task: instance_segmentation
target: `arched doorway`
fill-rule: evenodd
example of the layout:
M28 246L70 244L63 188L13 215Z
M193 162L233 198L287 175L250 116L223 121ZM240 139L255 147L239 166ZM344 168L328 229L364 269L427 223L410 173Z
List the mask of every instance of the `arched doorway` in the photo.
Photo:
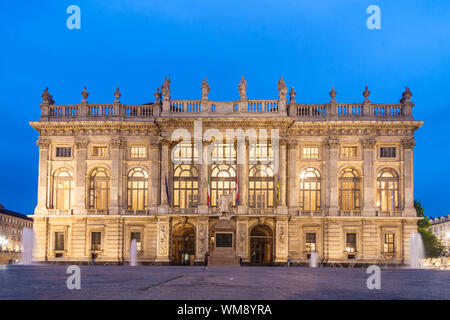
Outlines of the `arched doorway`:
M172 238L172 265L193 265L195 254L195 232L192 226L188 225L184 225L176 228Z
M252 230L250 234L250 260L252 265L268 265L272 264L273 260L273 235L272 231L269 226L261 225L256 225Z

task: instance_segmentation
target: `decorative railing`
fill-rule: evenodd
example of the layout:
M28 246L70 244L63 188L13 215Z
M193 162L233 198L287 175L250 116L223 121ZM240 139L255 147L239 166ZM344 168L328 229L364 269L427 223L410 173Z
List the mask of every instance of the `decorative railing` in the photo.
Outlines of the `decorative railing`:
M132 119L141 120L150 120L160 117L188 117L209 116L225 116L235 117L264 116L289 117L299 120L311 120L315 121L334 120L413 120L411 105L399 104L346 103L310 104L298 104L294 102L289 104L281 100L243 100L224 102L205 100L166 100L161 103L141 105L124 105L119 103L107 104L89 104L85 102L75 105L61 105L41 104L42 112L41 120L97 120L101 119L116 120Z
M320 217L324 216L324 212L322 211L314 211L312 212L308 211L304 211L300 210L299 213L300 216L309 217Z
M353 217L357 217L361 216L361 210L355 210L349 211L345 210L341 210L339 213L339 216L346 216Z

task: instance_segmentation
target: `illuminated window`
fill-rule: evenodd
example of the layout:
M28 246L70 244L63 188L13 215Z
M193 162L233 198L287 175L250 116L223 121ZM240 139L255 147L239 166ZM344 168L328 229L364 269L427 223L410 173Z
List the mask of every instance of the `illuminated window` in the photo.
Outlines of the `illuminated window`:
M54 173L53 178L52 208L62 210L69 210L71 206L71 197L72 193L73 179L71 171L66 168L61 168Z
M269 143L258 142L250 141L249 150L249 163L252 164L270 164L274 162L274 156L271 144Z
M222 194L227 194L233 196L233 200L232 205L235 206L236 192L236 165L218 164L220 165L213 165L211 171L211 180L210 184L211 196L211 207L218 207L218 201Z
M101 232L91 232L91 250L97 251L101 250Z
M386 233L384 236L384 252L387 253L394 253L395 251L395 235L392 233Z
M61 158L70 158L71 156L71 147L56 147L56 157Z
M193 143L188 143L183 142L179 143L173 148L172 153L172 158L174 163L177 164L189 164L198 163L199 159L199 154L197 149Z
M339 181L339 196L340 208L345 211L358 210L360 209L360 178L358 174L353 168L348 168L343 170L340 176Z
M396 148L394 147L380 147L380 157L383 158L395 158L396 156Z
M356 146L346 146L342 148L342 157L345 158L353 158L357 157L357 150L358 150Z
M303 158L308 159L315 159L319 158L319 148L317 147L304 147L303 150Z
M305 212L315 212L320 211L321 193L321 180L320 173L316 169L312 168L304 169L300 175L300 209Z
M390 212L394 211L399 210L399 189L398 187L399 183L399 179L398 175L395 170L389 168L385 168L378 174L377 181L377 205L378 209L382 212Z
M138 251L142 251L141 232L131 232L131 241L134 240L136 240L136 250Z
M274 177L272 165L254 165L250 167L249 178L249 207L253 208L262 209L273 208L274 206L275 198Z
M55 250L64 250L65 245L64 243L65 237L64 232L55 232L54 235L55 243L55 247L54 245Z
M232 164L236 163L236 151L234 143L232 142L222 143L224 142L215 141L213 147L211 154L211 159L212 163L221 164L223 163Z
M179 165L174 168L173 182L174 198L173 202L173 206L177 208L190 208L197 207L198 203L198 194L199 180L197 167L194 165L182 164L184 165Z
M135 168L129 171L128 178L128 188L127 209L134 211L142 211L147 210L147 205L148 183L148 173L144 169L140 168Z
M305 250L307 253L316 252L316 233L306 233L305 242Z
M147 156L147 151L146 147L140 146L134 146L130 148L130 154L131 158L146 158Z
M346 233L346 251L349 252L356 252L356 233Z
M109 199L110 177L109 172L104 168L97 168L93 170L89 178L89 200L88 207L92 209L107 210L109 205Z
M107 147L105 146L93 146L92 151L92 156L97 157L105 157L107 154Z

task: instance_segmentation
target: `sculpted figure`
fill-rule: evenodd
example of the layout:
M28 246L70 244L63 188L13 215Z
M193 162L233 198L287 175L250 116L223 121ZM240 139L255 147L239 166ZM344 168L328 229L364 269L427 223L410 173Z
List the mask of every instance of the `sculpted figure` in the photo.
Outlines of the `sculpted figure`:
M171 84L170 75L169 73L169 78L165 77L164 82L161 88L161 92L163 96L163 98L167 98L170 99L170 82Z
M243 76L242 75L240 83L238 85L240 97L242 99L246 99L246 95L247 83Z
M227 213L231 210L230 209L232 202L232 196L227 194L222 194L219 199L219 207L220 213Z
M206 76L202 83L201 87L202 95L202 99L208 99L208 95L210 90L210 87L207 81Z
M281 79L278 82L278 89L279 93L278 95L280 99L284 99L286 98L288 89L286 85L282 76L281 75Z

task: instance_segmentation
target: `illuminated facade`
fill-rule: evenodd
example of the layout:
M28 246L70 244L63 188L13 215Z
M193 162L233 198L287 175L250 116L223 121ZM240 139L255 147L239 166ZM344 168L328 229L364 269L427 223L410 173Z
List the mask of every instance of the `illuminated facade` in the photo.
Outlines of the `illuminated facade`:
M325 104L301 104L296 102L293 87L289 93L282 78L278 83L279 97L273 100L249 100L246 96L246 81L242 79L238 86L240 99L228 103L208 100L209 84L204 79L201 100L172 100L170 96L170 80L166 79L161 91L157 90L154 103L142 105L125 105L119 101L121 94L116 90L114 104L88 104L86 88L82 93L83 101L75 105L55 105L47 89L42 96L41 119L30 124L39 132L39 185L34 227L37 241L34 260L87 262L94 250L98 255L98 262L121 263L129 261L130 241L136 238L139 262L153 264L203 264L207 253L213 249L215 243L212 231L218 220L218 200L222 194L234 195L230 214L235 230L233 246L244 264L283 264L287 262L307 262L312 252L316 252L320 261L327 263L372 262L376 260L405 263L409 260L409 234L417 231L416 214L413 205L413 161L414 133L423 123L412 118L411 92L406 89L399 104L374 104L368 99L370 92L365 88L363 103L340 103L335 100L336 92L332 89L330 102ZM245 133L228 140L228 130Z

